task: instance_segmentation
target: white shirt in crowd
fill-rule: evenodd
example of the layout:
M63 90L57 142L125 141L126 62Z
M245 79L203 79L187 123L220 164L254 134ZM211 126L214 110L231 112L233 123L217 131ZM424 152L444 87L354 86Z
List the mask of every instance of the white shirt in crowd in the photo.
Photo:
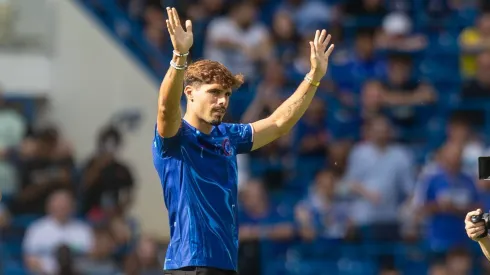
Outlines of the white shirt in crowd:
M76 253L84 254L88 253L92 250L94 243L94 238L93 233L90 227L84 223L74 220L70 221L64 225L49 217L45 217L37 221L28 227L23 243L23 251L25 256L32 256L40 258L45 272L49 274L55 274L57 270L57 264L55 254L59 246L66 245L72 249Z
M248 48L251 49L261 46L269 35L266 27L259 23L255 23L245 30L240 28L235 21L227 17L224 17L215 19L209 24L207 36L206 40L205 53L206 58L220 62L230 69L231 72L235 74L240 73L244 74L247 79L254 78L254 62L242 49L226 49L215 46L216 41L224 40L225 39L231 42L243 45Z

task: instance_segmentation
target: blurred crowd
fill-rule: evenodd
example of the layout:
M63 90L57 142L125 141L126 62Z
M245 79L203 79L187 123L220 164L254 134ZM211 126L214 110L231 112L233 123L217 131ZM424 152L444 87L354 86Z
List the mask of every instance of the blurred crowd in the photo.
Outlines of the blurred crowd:
M482 268L488 273L490 269L465 234L463 221L467 211L480 207L485 211L490 210L490 182L477 179L477 157L489 153L487 114L477 103L490 102L490 4L482 0L200 0L114 0L151 44L170 59L173 50L166 31L164 7L177 6L182 20L192 19L195 36L191 59L207 58L220 61L235 73L243 73L248 82L233 95L226 121L247 123L268 116L293 92L310 68L308 41L316 29L325 28L332 34L336 49L330 61L329 71L309 109L292 132L262 149L239 157L240 193L240 274L295 274L295 269L319 274L315 267L346 270L354 274L397 274L467 275ZM22 241L22 251L11 251L13 260L17 254L30 270L45 274L159 274L158 247L154 241L138 234L137 223L126 212L131 205L134 182L131 171L116 155L124 136L117 128L109 127L101 131L93 157L81 168L75 167L69 143L52 125L32 129L22 118L4 104L0 104L0 188L5 196L0 209L0 225L4 242ZM149 53L138 56L161 78L168 67L168 59L164 62ZM108 23L110 14L101 0L85 0ZM15 218L36 215L43 218L24 223ZM128 32L120 33L127 41Z
M2 274L61 274L65 275L78 274L161 274L161 265L159 259L160 247L156 240L139 233L138 222L128 214L133 198L134 180L131 170L120 158L118 153L123 143L123 135L117 127L109 125L101 130L96 140L96 149L92 156L81 165L76 165L74 153L69 141L65 139L55 125L41 124L30 122L17 107L0 93L0 189L3 197L0 203L0 265Z

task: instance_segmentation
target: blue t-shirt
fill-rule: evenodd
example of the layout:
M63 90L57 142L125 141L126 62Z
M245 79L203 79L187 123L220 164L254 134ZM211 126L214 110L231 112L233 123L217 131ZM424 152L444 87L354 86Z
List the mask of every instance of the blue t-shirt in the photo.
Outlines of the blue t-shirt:
M450 176L441 169L440 169L429 174L422 183L424 187L420 190L418 195L426 202L435 202L442 199L450 200L454 204L461 207L468 207L473 204L479 202L479 198L474 180L470 176L463 173L454 176ZM467 236L465 232L464 217L448 213L438 213L429 217L427 221L427 240L432 249L439 251L445 251L456 246L465 244L468 240Z
M161 180L164 196L164 200L169 213L170 236L171 238L165 261L164 269L176 269L188 266L202 266L218 268L228 270L237 270L238 247L237 196L237 154L250 152L253 144L253 130L251 124L222 124L214 127L209 135L201 132L183 120L176 136L169 138L162 138L156 130L153 145L153 155L154 165Z

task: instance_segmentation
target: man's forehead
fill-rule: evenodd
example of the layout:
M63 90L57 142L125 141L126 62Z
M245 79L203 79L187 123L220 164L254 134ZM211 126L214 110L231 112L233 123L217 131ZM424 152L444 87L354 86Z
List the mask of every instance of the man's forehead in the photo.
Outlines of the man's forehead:
M206 91L213 90L218 90L226 92L232 92L232 90L231 88L225 89L222 85L215 83L211 84L205 84L201 85L200 90Z

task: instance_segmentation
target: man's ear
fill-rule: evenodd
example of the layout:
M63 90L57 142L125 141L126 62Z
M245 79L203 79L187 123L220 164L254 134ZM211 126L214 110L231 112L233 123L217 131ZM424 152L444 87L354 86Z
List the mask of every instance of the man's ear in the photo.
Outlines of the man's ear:
M195 88L191 86L186 86L184 89L184 93L186 96L187 100L192 102L194 100L193 97L195 90Z

